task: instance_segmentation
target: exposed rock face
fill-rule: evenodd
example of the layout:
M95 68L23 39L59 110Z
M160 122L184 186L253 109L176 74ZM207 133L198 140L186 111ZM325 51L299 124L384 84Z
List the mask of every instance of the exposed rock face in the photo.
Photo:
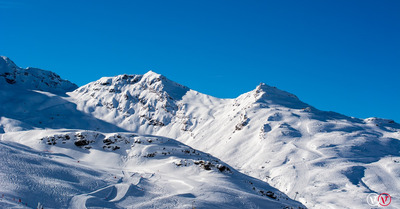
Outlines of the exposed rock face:
M76 98L81 98L85 100L84 104L78 103L78 108L82 108L85 112L94 113L102 113L106 111L115 115L114 117L122 119L122 123L127 123L144 124L152 126L157 126L161 127L171 123L174 117L180 109L178 102L190 89L167 79L161 75L151 71L143 75L121 75L114 77L104 77L97 81L88 84L79 88L71 94Z

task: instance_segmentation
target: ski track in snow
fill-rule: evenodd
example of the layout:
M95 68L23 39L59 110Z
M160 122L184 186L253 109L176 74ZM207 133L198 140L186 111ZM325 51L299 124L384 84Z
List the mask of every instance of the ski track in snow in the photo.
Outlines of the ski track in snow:
M119 180L120 183L108 185L95 191L88 193L75 196L72 198L69 204L69 207L72 208L86 209L88 207L94 207L99 205L92 205L87 203L88 198L97 198L101 199L104 194L104 200L110 203L114 202L118 202L124 198L129 197L129 190L133 188L138 185L142 177L134 174L131 176L127 176L121 177ZM138 186L136 189L140 189Z

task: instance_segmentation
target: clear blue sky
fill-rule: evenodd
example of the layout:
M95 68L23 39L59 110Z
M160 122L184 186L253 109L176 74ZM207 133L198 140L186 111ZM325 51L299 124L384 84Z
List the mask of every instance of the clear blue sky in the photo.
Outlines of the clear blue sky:
M160 73L175 81L198 91L222 98L232 98L253 89L262 82L296 94L300 99L320 109L334 111L348 115L362 118L374 116L394 119L400 123L400 0L303 0L238 1L228 0L146 0L136 1L108 0L85 1L67 0L0 0L0 54L9 57L22 67L33 66L53 71L81 86L104 76L113 76L119 74L142 74L150 70Z

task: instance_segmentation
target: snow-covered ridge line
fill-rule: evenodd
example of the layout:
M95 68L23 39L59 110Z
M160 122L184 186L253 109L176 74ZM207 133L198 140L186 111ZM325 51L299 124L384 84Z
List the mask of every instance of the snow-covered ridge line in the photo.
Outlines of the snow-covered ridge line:
M65 93L73 90L79 87L78 86L66 80L59 78L61 77L53 72L30 67L24 69L19 67L12 61L8 57L0 56L0 85L2 86L17 87L34 90L38 90L50 92L55 93Z

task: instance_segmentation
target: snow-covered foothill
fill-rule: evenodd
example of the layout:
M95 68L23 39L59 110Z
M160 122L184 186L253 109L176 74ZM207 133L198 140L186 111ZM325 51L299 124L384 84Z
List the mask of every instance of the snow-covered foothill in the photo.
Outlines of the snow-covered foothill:
M206 153L201 152L174 140L163 137L125 133L103 133L94 131L76 130L33 130L29 131L12 132L3 134L0 144L1 156L0 163L3 168L0 172L1 180L0 194L5 196L4 201L0 201L0 206L9 207L17 205L29 208L40 203L46 208L92 208L96 207L107 208L215 208L219 207L230 208L235 208L239 206L243 208L306 208L301 204L292 200L283 193L264 182L240 173L222 161Z

